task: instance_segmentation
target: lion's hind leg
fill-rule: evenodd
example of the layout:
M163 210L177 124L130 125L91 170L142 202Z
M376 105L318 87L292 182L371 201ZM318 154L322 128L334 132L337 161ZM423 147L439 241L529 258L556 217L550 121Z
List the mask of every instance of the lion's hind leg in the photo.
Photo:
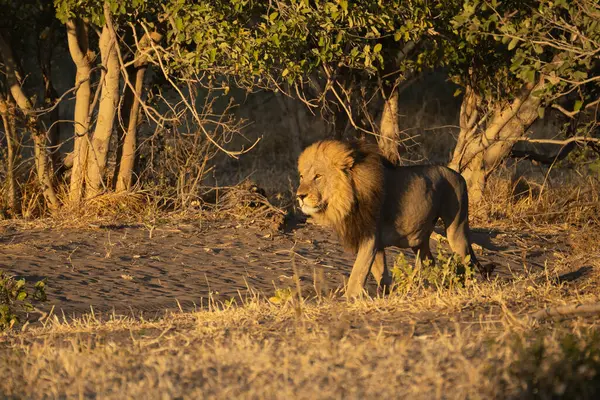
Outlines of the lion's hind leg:
M473 254L468 236L468 225L467 221L461 221L456 224L450 224L446 229L446 233L449 244L452 251L457 254L463 259L469 254L473 259L474 254Z
M376 253L375 259L371 268L371 273L373 277L377 283L378 287L378 291L386 294L390 292L392 284L392 277L387 267L384 247L377 250L377 255Z
M447 238L452 251L460 256L463 261L468 256L470 256L470 263L475 266L484 278L489 278L494 269L493 265L482 266L477 259L471 245L469 237L469 227L467 214L466 210L460 210L457 214L453 221L447 224L445 222Z

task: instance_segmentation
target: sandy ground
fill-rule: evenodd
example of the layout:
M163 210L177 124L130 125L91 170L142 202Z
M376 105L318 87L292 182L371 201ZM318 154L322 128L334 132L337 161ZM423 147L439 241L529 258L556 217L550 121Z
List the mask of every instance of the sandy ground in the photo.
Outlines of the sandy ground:
M334 235L324 228L308 224L300 224L286 232L277 232L252 226L241 226L228 221L210 223L168 224L150 230L143 225L93 225L86 229L23 229L9 223L0 226L0 268L32 283L46 277L48 282L48 302L39 308L48 311L53 307L56 314L70 316L89 312L92 306L95 313L112 312L137 315L141 312L146 315L180 307L186 310L209 305L210 299L224 301L248 294L248 287L270 297L277 288L295 287L294 268L298 274L303 292L309 295L317 290L327 292L341 288L351 269L353 256L342 249ZM503 280L513 272L523 271L523 265L534 269L553 264L554 251L568 248L565 236L553 234L544 235L492 230L474 229L475 250L481 262L496 264L496 274ZM397 249L388 249L388 266L392 265ZM406 251L407 258L413 260L412 252ZM432 249L438 244L432 239Z

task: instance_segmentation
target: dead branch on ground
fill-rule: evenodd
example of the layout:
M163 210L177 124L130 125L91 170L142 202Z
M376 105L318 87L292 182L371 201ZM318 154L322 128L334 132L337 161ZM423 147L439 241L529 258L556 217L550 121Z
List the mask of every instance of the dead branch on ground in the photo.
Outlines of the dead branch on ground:
M592 303L590 304L582 304L570 305L555 307L549 307L528 315L526 319L535 320L539 320L551 317L562 316L572 316L579 315L600 313L600 303Z

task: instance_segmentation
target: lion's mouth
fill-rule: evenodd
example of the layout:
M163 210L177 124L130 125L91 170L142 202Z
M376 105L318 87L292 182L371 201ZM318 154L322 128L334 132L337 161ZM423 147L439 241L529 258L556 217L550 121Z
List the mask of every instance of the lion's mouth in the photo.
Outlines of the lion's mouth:
M321 211L321 208L304 205L304 206L301 207L302 212L308 215L312 215L317 213Z
M325 209L325 205L321 204L316 206L311 206L307 204L303 200L299 200L299 204L303 213L308 215L312 215L321 212Z

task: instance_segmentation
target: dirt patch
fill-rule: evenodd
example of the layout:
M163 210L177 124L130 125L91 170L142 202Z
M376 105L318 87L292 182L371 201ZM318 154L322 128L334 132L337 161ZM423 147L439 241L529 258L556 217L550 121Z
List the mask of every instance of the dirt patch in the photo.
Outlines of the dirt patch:
M309 224L301 224L289 232L283 233L250 225L242 226L228 220L208 223L167 224L154 228L138 225L110 225L92 226L88 229L24 229L6 224L0 228L0 267L13 274L32 282L44 278L48 279L48 303L41 308L48 310L54 306L56 313L71 316L89 312L91 306L95 312L114 312L122 314L160 312L166 309L205 307L211 300L226 301L247 294L249 288L267 296L273 295L275 288L295 287L294 269L297 273L303 293L309 295L317 290L326 293L341 289L351 270L354 256L344 251L333 234L326 229ZM475 229L473 233L476 252L482 263L495 263L499 278L504 279L524 268L539 269L554 262L556 250L568 248L564 234L528 234L517 231L487 231ZM388 265L392 264L398 249L390 249L388 253ZM414 255L408 250L407 259L412 260ZM432 239L432 249L439 244Z

